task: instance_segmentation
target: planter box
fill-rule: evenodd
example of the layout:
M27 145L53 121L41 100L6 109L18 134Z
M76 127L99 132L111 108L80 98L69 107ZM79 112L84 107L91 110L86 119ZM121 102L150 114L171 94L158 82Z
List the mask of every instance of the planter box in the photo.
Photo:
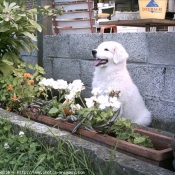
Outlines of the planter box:
M122 140L120 140L105 134L100 134L94 131L89 131L85 129L81 128L75 133L79 134L86 139L95 141L100 144L102 144L108 147L113 148L117 145L117 151L118 151L133 157L144 161L152 164L158 166L171 170L173 170L173 164L172 166L173 158L173 151L171 147L171 142L172 138L162 135L157 134L152 132L140 129L135 128L135 132L148 136L151 139L155 149L146 148L141 146L136 145ZM72 131L75 125L67 122L62 122L50 117L42 115L37 116L33 113L29 111L23 111L22 114L26 117L28 117L33 120L51 126L58 127L65 130Z

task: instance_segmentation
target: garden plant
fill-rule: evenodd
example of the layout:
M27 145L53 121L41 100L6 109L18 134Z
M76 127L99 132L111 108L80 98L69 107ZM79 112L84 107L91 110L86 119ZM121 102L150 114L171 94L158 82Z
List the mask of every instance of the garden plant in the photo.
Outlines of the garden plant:
M67 141L58 141L58 146L54 147L48 143L44 143L39 140L31 134L31 136L28 134L30 133L27 127L22 129L19 133L15 133L12 128L12 124L4 117L4 119L0 119L0 129L1 127L0 134L0 168L1 172L12 174L17 175L24 173L26 174L30 172L34 174L58 174L62 172L72 172L77 173L84 172L81 174L94 174L93 171L90 160L84 153L82 149L76 148L76 149Z
M37 15L41 15L41 19L46 17L55 15L56 14L61 14L61 8L59 9L53 9L49 7L51 6L39 6L35 4L31 9L26 9L26 0L12 0L14 1L8 0L0 0L0 26L1 24L0 33L0 73L3 74L10 74L15 67L23 61L20 58L20 53L22 50L26 51L26 50L30 52L37 48L35 44L33 43L37 41L37 37L36 35L37 31L41 32L43 26L37 20Z

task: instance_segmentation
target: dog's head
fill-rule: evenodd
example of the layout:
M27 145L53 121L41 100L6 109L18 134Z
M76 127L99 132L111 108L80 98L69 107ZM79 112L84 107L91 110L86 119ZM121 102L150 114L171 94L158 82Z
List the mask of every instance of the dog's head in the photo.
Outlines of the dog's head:
M129 56L125 49L124 48L121 44L113 41L108 41L100 44L97 48L97 49L92 50L92 54L95 59L96 57L96 61L94 63L95 66L101 66L99 67L107 66L105 65L115 62L113 63L117 64L121 62L126 61Z

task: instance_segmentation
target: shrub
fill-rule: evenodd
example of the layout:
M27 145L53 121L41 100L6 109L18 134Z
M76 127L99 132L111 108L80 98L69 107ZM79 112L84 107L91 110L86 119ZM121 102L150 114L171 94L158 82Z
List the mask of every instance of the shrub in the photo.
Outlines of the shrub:
M13 2L6 0L8 1L0 1L0 26L1 24L0 33L0 73L7 74L11 73L14 68L15 67L23 61L19 58L20 51L22 50L26 50L30 52L35 49L37 49L36 45L32 41L37 41L36 32L37 31L41 32L42 31L42 27L37 20L37 15L40 14L43 18L47 16L51 16L57 13L61 15L61 13L60 9L56 10L57 9L52 9L48 6L35 6L31 9L27 10L25 5L24 4L25 1L15 1L18 3Z

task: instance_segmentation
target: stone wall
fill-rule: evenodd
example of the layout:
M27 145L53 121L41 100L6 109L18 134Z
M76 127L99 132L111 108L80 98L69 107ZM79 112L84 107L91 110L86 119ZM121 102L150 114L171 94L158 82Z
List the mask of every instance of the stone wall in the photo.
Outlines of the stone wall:
M148 108L152 113L153 118L152 127L158 128L169 131L175 132L175 33L165 33L161 32L155 33L149 32L151 33L129 33L107 34L79 34L69 35L47 36L44 37L44 56L43 60L47 78L62 79L66 80L70 82L76 79L81 79L84 83L86 87L86 91L82 94L85 96L90 96L92 78L94 70L93 64L93 58L91 55L91 50L97 47L102 41L116 41L122 44L126 49L130 56L128 60L128 69L134 81L138 87L145 101ZM25 52L21 53L22 58L28 62L37 63L37 57L36 52L30 54Z

